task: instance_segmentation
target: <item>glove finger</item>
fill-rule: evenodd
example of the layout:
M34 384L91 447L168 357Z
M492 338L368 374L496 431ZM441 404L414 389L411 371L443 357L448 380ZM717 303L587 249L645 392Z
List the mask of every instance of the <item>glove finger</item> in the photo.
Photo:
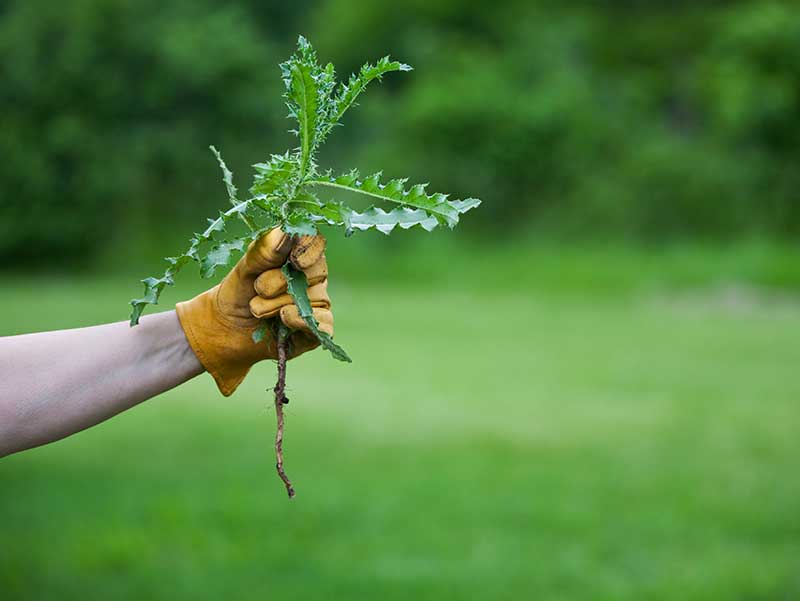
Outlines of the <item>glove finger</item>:
M292 237L276 228L252 242L244 256L237 265L241 271L241 275L255 277L265 271L279 267L285 263L287 257L292 249Z
M296 305L288 305L280 308L280 317L283 323L291 329L309 333L311 332L308 326L299 314ZM313 314L319 325L320 330L332 336L334 332L334 321L332 312L328 309L322 308L314 308Z
M226 313L233 318L246 319L250 318L250 311L246 301L252 297L254 281L258 275L267 270L278 267L284 263L292 247L292 238L279 229L275 228L251 244L247 251L221 283L218 295L218 301L220 306L225 308Z
M259 275L255 282L255 292L264 298L272 298L286 292L287 284L285 277L280 269L271 269ZM321 282L327 278L328 274L327 262L324 253L316 262L309 267L303 270L306 275L310 287Z
M313 308L314 307L330 308L331 302L328 293L328 280L326 279L308 288L308 296Z
M305 270L317 262L323 254L326 246L326 239L320 234L315 236L302 236L297 239L290 253L290 262L298 269Z
M253 316L259 318L265 318L272 317L278 314L282 307L290 305L294 307L294 302L292 298L289 294L284 293L276 297L270 298L264 298L260 296L253 297L250 302L250 310ZM308 288L308 296L313 308L320 308L329 309L331 304L327 289L327 279L321 282Z

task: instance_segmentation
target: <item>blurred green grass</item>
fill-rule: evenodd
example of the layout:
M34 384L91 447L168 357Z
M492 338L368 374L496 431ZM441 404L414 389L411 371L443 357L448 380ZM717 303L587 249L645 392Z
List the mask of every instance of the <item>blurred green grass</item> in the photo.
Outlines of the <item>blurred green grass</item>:
M289 503L273 468L274 417L265 388L273 383L274 367L260 364L234 398L222 399L206 374L87 433L0 461L0 596L5 601L40 599L445 599L789 599L800 596L800 404L799 351L800 301L789 285L796 267L788 256L757 249L655 253L572 249L557 253L502 249L477 251L447 273L435 261L417 273L398 258L372 284L357 274L374 263L348 261L337 243L329 251L342 273L331 280L339 340L356 360L348 367L316 352L290 364L286 464L299 492ZM126 277L4 277L0 335L124 319L125 301L136 291ZM195 281L171 293L166 302L188 295L203 284Z

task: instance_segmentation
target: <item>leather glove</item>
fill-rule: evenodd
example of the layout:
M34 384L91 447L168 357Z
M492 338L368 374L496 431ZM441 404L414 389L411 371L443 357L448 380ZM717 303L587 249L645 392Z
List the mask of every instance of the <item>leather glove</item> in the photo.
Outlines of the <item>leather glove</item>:
M177 314L190 346L203 366L214 378L222 394L229 397L245 377L252 365L264 359L277 359L277 344L270 330L262 342L254 343L252 333L259 327L261 318L278 316L285 325L294 331L289 339L289 358L293 358L318 346L318 341L310 332L286 290L286 282L280 269L288 257L295 267L305 272L309 283L308 294L320 329L333 336L333 321L327 289L327 265L324 253L326 240L321 236L292 237L276 228L251 244L246 253L218 285L190 300L176 305Z

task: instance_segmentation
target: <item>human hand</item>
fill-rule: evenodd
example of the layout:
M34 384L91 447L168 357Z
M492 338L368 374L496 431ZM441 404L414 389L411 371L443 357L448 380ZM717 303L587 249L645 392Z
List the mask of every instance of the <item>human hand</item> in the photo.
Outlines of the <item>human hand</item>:
M327 265L324 253L326 240L321 236L291 237L278 229L274 229L251 244L247 251L221 283L193 299L176 305L178 317L191 347L201 363L214 378L223 395L228 396L237 388L253 364L264 359L277 359L277 344L270 330L262 342L256 344L251 337L263 318L277 317L294 332L289 339L290 359L318 346L318 341L310 332L286 290L286 281L280 269L288 258L295 267L305 272L309 284L308 295L320 330L333 336L333 320L327 288Z

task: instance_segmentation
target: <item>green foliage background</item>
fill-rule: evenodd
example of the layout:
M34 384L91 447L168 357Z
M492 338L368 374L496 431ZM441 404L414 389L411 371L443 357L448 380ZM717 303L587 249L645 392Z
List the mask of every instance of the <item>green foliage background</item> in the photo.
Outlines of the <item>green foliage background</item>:
M323 150L322 165L431 181L431 189L484 199L453 234L412 231L330 238L328 249L337 336L356 362L346 367L318 351L291 363L286 454L299 496L289 504L273 466L274 415L269 408L275 366L262 362L232 399L222 399L206 374L76 437L0 460L0 600L70 599L442 599L665 600L796 599L800 594L800 378L800 266L798 185L800 145L800 22L796 3L760 1L503 1L192 0L0 0L0 336L126 320L127 300L141 291L136 279L154 271L227 201L218 166L207 148L214 143L246 187L253 163L292 146L277 64L290 54L300 32L344 75L387 53L417 69L373 88ZM210 282L188 277L164 294L162 309L205 289Z
M365 3L355 0L256 2L81 0L62 3L8 0L0 4L0 259L4 264L90 258L109 246L144 242L157 231L181 232L225 200L207 145L217 144L235 172L248 173L250 162L291 145L280 94L277 63L290 53L297 33L307 34L323 57L347 72L387 52L418 67L411 76L385 82L347 122L348 133L333 138L327 162L431 180L434 188L486 199L480 213L498 231L582 239L587 237L655 241L691 238L734 239L754 236L793 239L800 230L800 204L797 200L800 148L800 25L794 3L753 0L733 2L551 2L546 0L482 3L448 0Z

